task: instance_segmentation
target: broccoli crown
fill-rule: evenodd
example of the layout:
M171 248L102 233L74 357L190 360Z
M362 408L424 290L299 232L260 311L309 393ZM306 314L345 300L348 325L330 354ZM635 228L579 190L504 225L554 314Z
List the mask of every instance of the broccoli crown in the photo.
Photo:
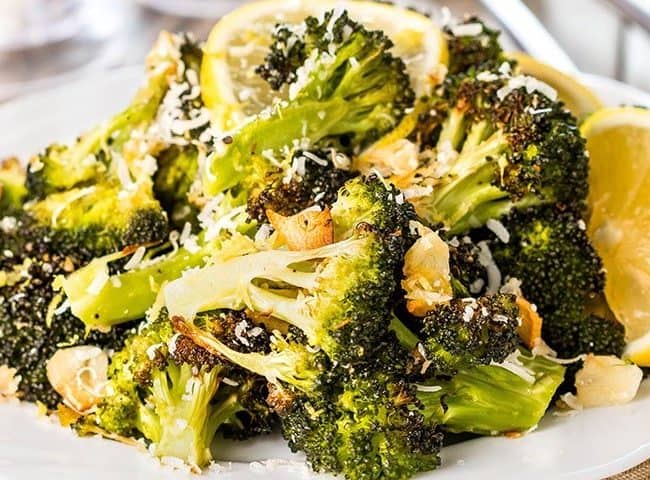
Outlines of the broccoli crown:
M23 201L27 194L25 183L25 170L16 157L11 157L0 161L0 215L8 214L22 207Z
M414 96L404 62L390 54L391 42L382 32L368 31L362 26L351 21L344 11L338 18L330 11L319 24L328 30L328 25L333 22L332 32L340 31L350 33L341 37L341 43L332 43L332 48L322 51L317 48L311 50L301 66L295 71L296 79L289 87L289 100L281 102L253 118L230 137L209 160L205 173L203 185L208 194L215 194L238 185L249 176L256 163L270 154L290 158L290 148L293 144L315 146L334 143L345 147L349 153L364 147L398 123L407 108L412 105ZM314 30L314 21L310 19L305 28L305 32Z
M543 316L561 307L575 305L584 305L586 300L603 291L604 283L604 275L602 261L591 244L579 213L572 209L552 206L541 208L532 208L512 213L503 222L510 235L508 244L496 240L490 245L493 256L502 273L522 280L522 289L526 298L537 306Z
M434 425L426 421L418 411L413 388L404 382L396 381L391 377L375 371L367 375L349 377L341 386L340 390L330 398L316 397L303 397L293 402L291 408L281 414L282 431L292 451L303 451L314 470L341 474L350 480L382 478L399 479L408 478L419 472L437 468L441 462L438 455L442 441L442 436Z
M494 239L491 246L494 259L503 275L521 279L524 296L536 305L543 319L542 334L547 343L563 357L572 357L585 352L619 355L623 345L623 327L615 322L588 315L587 303L603 291L605 277L601 259L591 244L580 216L574 209L557 206L548 206L514 212L504 220L504 225L510 234L510 241L506 244Z
M348 360L365 356L388 325L388 304L396 290L398 273L400 269L411 210L406 203L398 203L394 191L375 178L363 179L353 179L343 187L331 211L334 229L341 238L338 242L314 249L301 251L273 250L249 251L199 269L186 272L182 277L167 284L164 288L166 303L172 315L192 319L198 312L220 308L239 310L245 308L280 319L302 330L312 345L322 348L333 359Z
M416 396L423 406L422 412L426 418L440 424L447 430L453 432L469 432L484 435L495 435L516 432L525 432L536 426L544 415L558 387L563 382L565 367L539 356L532 356L518 351L513 362L518 368L512 371L500 365L482 365L460 370L448 380L434 380L433 384L440 389L420 389ZM514 371L522 372L519 376Z
M455 372L459 368L475 365L486 365L493 362L500 363L517 348L518 340L519 310L514 296L507 294L495 294L477 298L453 299L447 303L439 304L424 317L421 335L426 359L430 361L432 369L442 374Z
M73 257L32 250L28 256L13 258L13 265L5 264L0 272L0 335L0 365L8 365L17 369L17 374L22 377L19 387L19 396L26 401L39 401L53 409L61 400L48 381L46 373L46 363L59 348L81 345L95 345L103 348L116 349L121 347L124 335L129 326L120 327L109 333L91 332L87 336L85 326L68 311L52 310L50 305L56 297L51 283L55 277L73 269L78 262Z
M254 189L247 202L247 211L250 218L261 223L267 222L266 211L270 210L285 216L290 216L315 205L325 208L333 204L342 185L355 175L351 172L333 166L337 153L335 149L329 151L321 150L308 151L298 150L293 153L292 163L305 162L304 172L294 174L289 178L284 174L281 168L270 169L265 175L265 180L261 189Z
M91 254L87 259L119 250L127 246L140 245L159 241L167 237L168 231L167 217L147 185L143 184L134 192L124 192L119 186L101 185L72 189L65 192L51 194L43 200L28 203L25 207L26 214L32 219L31 224L35 238L51 237L55 248L64 251L86 250Z
M452 33L456 29L448 25L443 29L446 36L449 55L448 74L453 75L465 73L471 74L485 70L496 70L503 62L507 60L499 42L500 31L488 28L480 19L474 16L470 16L454 27L465 25L479 25L481 30L478 34L465 35Z
M212 460L210 446L219 428L226 424L234 431L240 431L245 424L254 427L255 431L246 431L250 434L269 432L273 416L269 409L264 409L258 380L192 342L189 337L174 334L167 312L163 309L155 319L148 322L126 340L125 347L113 356L109 370L109 394L103 399L94 418L98 425L109 432L125 435L143 434L152 445L151 450L158 456L172 456L183 460L191 465L204 466ZM231 330L233 322L228 312L219 312L201 320L212 329Z
M564 203L583 208L588 188L588 164L584 142L577 129L575 118L554 98L555 94L544 84L530 77L520 76L512 77L504 73L481 72L477 74L447 77L432 105L439 123L431 141L439 151L444 152L448 161L434 177L424 173L422 182L428 182L433 189L431 194L415 200L416 209L420 215L434 223L443 223L453 234L484 225L488 219L501 217L513 209L537 205Z

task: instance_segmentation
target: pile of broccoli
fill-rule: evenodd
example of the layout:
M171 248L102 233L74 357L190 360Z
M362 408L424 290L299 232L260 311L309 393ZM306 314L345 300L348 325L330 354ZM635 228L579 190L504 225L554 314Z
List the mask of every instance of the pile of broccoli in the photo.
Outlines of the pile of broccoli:
M624 345L624 328L592 307L602 299L605 273L585 229L588 159L574 119L547 84L521 75L499 47L498 34L473 17L465 21L481 27L478 35L445 34L450 56L447 77L425 97L416 99L403 61L392 54L392 42L383 32L370 30L341 11L276 28L265 62L255 70L274 89L288 94L229 134L213 131L198 79L202 56L201 45L189 35L162 34L147 61L147 80L126 110L67 145L51 145L31 160L25 170L13 159L0 168L0 364L16 369L20 398L43 403L48 409L71 405L65 391L50 384L46 366L56 351L85 344L100 347L111 357L92 408L74 415L76 431L145 442L155 456L177 458L200 470L218 454L221 437L244 439L280 429L291 450L303 452L313 470L342 475L349 479L404 479L438 467L446 433L481 435L522 434L536 427L579 360L567 370L543 344L565 359L588 353L620 355ZM408 144L415 152L413 169L391 168L391 146ZM522 334L526 317L523 305L531 305L543 320L541 337Z

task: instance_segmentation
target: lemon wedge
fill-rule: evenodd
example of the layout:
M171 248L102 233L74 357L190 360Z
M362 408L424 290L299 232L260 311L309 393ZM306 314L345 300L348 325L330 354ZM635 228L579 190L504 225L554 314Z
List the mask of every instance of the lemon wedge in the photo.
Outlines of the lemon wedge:
M224 131L234 129L248 118L272 104L274 98L286 97L287 91L273 92L266 82L254 72L256 67L262 64L267 53L275 26L280 23L298 24L308 16L318 16L331 9L346 9L351 19L364 24L367 28L383 30L394 43L393 54L401 57L405 62L417 94L424 94L439 73L441 64L446 64L448 55L444 37L439 27L429 18L419 13L396 6L369 1L309 0L264 0L250 3L233 11L218 21L213 28L205 45L201 73L202 96L205 103L212 112L214 125Z
M582 125L581 132L587 140L587 147L590 154L590 192L589 199L590 215L588 231L596 249L602 257L607 273L605 293L608 304L618 320L624 324L628 341L647 338L650 330L650 110L634 107L605 108L590 116ZM629 344L635 356L643 361L642 365L650 366L650 339ZM644 354L640 353L643 347L647 350Z
M601 101L594 92L573 77L535 59L523 53L517 52L507 54L518 62L518 67L521 73L532 76L541 80L553 87L557 91L559 99L563 101L569 110L578 118L582 118L600 109L604 106Z

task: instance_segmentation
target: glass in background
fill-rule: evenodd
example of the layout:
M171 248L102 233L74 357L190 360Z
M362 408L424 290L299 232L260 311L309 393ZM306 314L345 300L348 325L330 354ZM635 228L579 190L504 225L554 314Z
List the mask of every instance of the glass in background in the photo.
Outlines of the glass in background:
M119 61L124 43L107 41L119 31L124 19L122 2L113 0L0 0L0 101L16 94L61 81L88 70L105 68Z

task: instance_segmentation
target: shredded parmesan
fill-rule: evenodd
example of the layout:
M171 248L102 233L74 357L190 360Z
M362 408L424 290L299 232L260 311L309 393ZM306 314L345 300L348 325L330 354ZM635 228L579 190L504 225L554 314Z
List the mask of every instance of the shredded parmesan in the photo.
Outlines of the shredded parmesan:
M489 219L486 223L486 227L494 233L497 237L500 240L504 243L508 243L510 239L510 233L500 221L496 219Z
M488 285L486 293L491 294L497 293L501 287L502 275L493 258L488 245L485 241L482 241L477 244L479 248L479 254L478 259L480 264L486 268L488 279Z
M139 246L136 250L132 256L129 260L124 266L125 271L131 270L135 269L139 267L143 259L147 249L143 246Z
M469 23L467 24L455 25L451 27L451 31L454 36L475 36L481 34L483 30L483 26L479 23Z
M418 391L431 393L436 392L442 390L442 386L428 385L424 385L416 384L416 388Z

